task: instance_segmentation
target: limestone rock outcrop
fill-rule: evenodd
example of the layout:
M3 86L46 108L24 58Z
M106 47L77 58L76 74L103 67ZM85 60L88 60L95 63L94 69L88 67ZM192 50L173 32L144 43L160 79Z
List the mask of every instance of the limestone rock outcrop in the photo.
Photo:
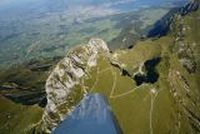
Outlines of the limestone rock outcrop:
M106 44L103 40L95 38L92 38L87 45L78 46L69 51L66 57L58 63L58 64L52 72L47 80L46 85L46 90L48 103L45 109L44 115L43 118L43 129L48 132L51 132L52 129L56 127L59 122L64 119L67 115L74 107L79 101L82 97L85 92L87 92L88 91L84 91L80 88L77 88L78 91L76 91L76 87L80 87L81 83L81 78L88 75L88 70L91 68L96 66L99 55L109 56L109 50Z

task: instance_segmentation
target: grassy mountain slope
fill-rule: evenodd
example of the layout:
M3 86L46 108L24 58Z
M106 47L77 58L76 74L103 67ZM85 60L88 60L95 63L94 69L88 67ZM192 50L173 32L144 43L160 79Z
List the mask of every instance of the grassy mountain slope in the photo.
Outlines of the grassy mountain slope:
M47 123L58 123L62 120L60 116L61 113L65 114L69 113L85 94L91 92L96 92L101 93L107 97L120 126L124 134L140 133L160 133L164 134L171 133L178 133L182 134L191 133L200 133L200 93L199 89L200 75L200 57L199 59L200 43L200 11L198 10L185 15L187 16L176 15L172 24L170 32L166 36L156 39L150 39L138 42L132 49L126 50L119 50L107 56L101 54L98 56L97 65L91 68L80 65L75 65L83 68L87 68L87 75L78 80L77 84L70 90L72 91L60 106L58 111L43 114L43 117L47 117L52 119ZM0 132L5 133L39 133L42 129L47 128L52 124L47 124L45 118L41 122L43 111L43 109L36 106L23 106L9 101L1 96L0 101L0 113L1 125ZM53 77L63 85L67 81L67 77ZM77 48L70 52L75 55L82 54L82 50ZM31 77L41 75L40 70L38 71L36 66L36 73ZM62 66L62 61L56 66L61 69L67 69ZM28 131L36 125L37 131ZM69 73L63 75L65 76L72 75ZM52 83L52 86L56 85L58 83ZM35 85L39 84L36 80ZM47 74L43 75L45 79ZM23 83L26 87L26 83Z
M180 30L185 29L184 37L182 37L186 46L177 47L177 33L181 31L172 30L170 34L157 40L149 40L139 43L132 49L125 52L123 51L114 53L113 55L119 55L117 59L120 65L123 65L124 69L128 71L132 75L140 64L149 59L157 57L161 57L161 61L156 68L160 76L157 82L153 84L144 84L136 88L134 81L128 80L123 81L123 79L128 76L119 76L120 72L115 72L117 69L111 69L110 74L105 73L100 75L100 81L94 89L98 92L103 92L109 99L114 112L125 134L134 132L139 133L198 133L200 129L199 122L200 112L199 105L199 63L199 44L200 42L199 37L200 29L199 20L200 12L196 10L196 12L189 14L185 17L178 16L173 24L180 28L182 26ZM113 82L117 82L113 91L112 87L106 86L106 82L110 79L105 79L103 75L112 76L112 70L114 73L119 75L113 76ZM196 62L189 65L181 62L183 58L179 55L187 56L185 57L188 58L188 62ZM195 64L196 68L194 72L190 73L192 71L187 69ZM185 51L180 54L179 51ZM183 21L180 25L180 21ZM192 53L192 56L188 57Z
M119 50L107 56L103 54L99 54L96 66L91 68L83 66L83 70L87 72L87 74L79 79L75 87L70 88L69 98L59 98L68 103L63 103L59 110L51 111L43 116L47 118L49 124L57 123L64 118L61 116L64 114L59 112L62 111L66 114L73 109L73 105L77 105L77 100L80 100L80 95L89 92L96 92L101 93L107 97L114 113L120 125L122 130L125 134L140 133L164 133L200 133L200 111L199 107L200 103L199 78L200 74L199 65L200 65L199 58L199 50L200 39L199 41L200 26L199 19L200 11L196 9L196 11L189 13L185 16L181 16L180 14L175 15L171 27L171 31L166 36L156 39L149 39L145 41L138 42L135 47L129 50ZM58 87L56 90L51 92L51 99L56 102L55 98L58 97L59 87L58 85L65 87L65 85L68 81L67 79L63 79L58 72L53 71L54 76L50 78L48 87ZM84 52L75 50L70 52L78 55ZM58 64L57 69L58 70L65 61L63 60ZM64 74L64 76L72 75L73 79L73 74ZM76 98L77 89L79 93L77 99ZM56 105L60 106L59 101ZM66 68L62 67L61 70Z
M0 113L0 132L3 134L24 134L28 133L29 129L35 126L41 120L43 112L42 108L39 107L35 105L33 106L23 106L19 104L14 103L9 100L5 99L4 97L0 96L0 108L1 106Z

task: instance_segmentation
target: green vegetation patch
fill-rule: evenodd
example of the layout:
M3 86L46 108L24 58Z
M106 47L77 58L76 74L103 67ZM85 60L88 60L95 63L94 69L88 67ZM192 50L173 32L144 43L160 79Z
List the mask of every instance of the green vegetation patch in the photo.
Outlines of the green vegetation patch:
M17 134L24 134L26 133L33 127L42 119L43 109L35 105L33 106L23 106L19 104L16 104L8 100L1 96L0 97L0 108L1 106L0 113L0 132L3 134L10 134L8 133Z
M154 43L154 41L150 40L148 40L143 42L138 42L138 44L133 47L135 48L128 50L118 51L113 54L113 58L118 60L117 61L121 64L121 66L131 74L133 74L135 70L136 69L142 64L146 61L150 59L152 59L156 57L160 57L161 51L161 49L160 44Z

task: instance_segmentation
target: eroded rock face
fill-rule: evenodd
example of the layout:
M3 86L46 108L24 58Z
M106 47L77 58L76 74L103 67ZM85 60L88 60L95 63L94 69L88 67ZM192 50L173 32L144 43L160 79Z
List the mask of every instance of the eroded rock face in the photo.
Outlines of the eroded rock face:
M180 11L182 15L185 15L189 13L190 12L198 10L200 2L199 0L192 0L182 8L181 11Z
M194 54L194 48L196 43L195 41L189 42L185 37L189 36L188 35L188 31L192 30L191 29L190 27L185 24L186 23L184 19L185 18L180 15L178 15L174 17L176 23L172 24L173 29L175 34L175 39L173 48L173 52L174 52L178 55L179 61L186 70L190 73L195 73L196 69L197 69L197 65L196 60Z
M48 103L45 110L43 117L43 129L48 132L51 132L52 129L56 127L58 123L66 117L69 112L73 109L76 104L82 97L84 92L88 92L87 91L83 91L81 87L81 78L88 75L88 70L91 68L96 66L99 55L109 56L109 50L106 44L103 40L95 38L92 38L87 45L79 46L71 50L63 60L58 63L58 64L52 72L47 80L46 85L46 90ZM76 87L78 87L77 89L76 91Z

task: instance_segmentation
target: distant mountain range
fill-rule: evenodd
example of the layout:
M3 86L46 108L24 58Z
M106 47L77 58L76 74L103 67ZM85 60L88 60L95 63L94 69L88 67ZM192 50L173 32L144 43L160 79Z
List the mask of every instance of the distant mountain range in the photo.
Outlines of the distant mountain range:
M161 17L165 15L171 8L182 6L185 0L177 0L175 3L174 0L100 0L29 0L6 0L0 1L0 60L1 66L5 66L27 62L33 59L38 59L41 57L46 58L60 56L64 56L66 51L73 46L80 43L87 42L90 37L99 37L107 41L112 48L122 48L132 46L131 42L134 42L143 35L143 33L148 31L151 26ZM121 45L118 44L123 40L127 40ZM127 39L123 38L127 35Z

